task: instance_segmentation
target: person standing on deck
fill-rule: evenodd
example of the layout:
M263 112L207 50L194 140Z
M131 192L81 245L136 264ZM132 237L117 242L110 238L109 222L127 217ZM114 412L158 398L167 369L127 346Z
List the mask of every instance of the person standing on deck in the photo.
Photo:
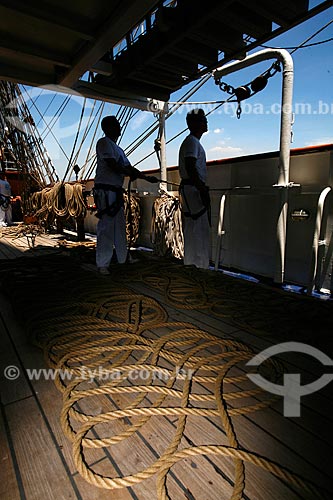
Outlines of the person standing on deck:
M118 263L124 263L127 258L126 224L124 211L123 192L123 185L124 177L128 176L133 180L140 178L152 183L159 182L157 178L152 176L146 176L131 165L124 152L116 143L121 134L121 129L120 124L115 116L105 116L101 122L101 127L106 137L99 139L96 146L97 164L94 189L94 194L98 217L97 232L96 264L100 273L105 274L109 274L108 268L110 264L114 248L117 256Z
M207 269L209 266L209 244L210 222L210 207L209 188L205 185L207 176L206 155L204 149L200 142L201 137L208 129L207 117L202 109L193 109L187 114L186 119L187 124L190 134L186 137L181 145L179 152L179 171L181 179L180 189L180 193L183 221L184 245L184 265L194 265L199 268Z
M12 223L12 217L11 196L11 186L7 180L4 172L0 172L0 227L4 227Z

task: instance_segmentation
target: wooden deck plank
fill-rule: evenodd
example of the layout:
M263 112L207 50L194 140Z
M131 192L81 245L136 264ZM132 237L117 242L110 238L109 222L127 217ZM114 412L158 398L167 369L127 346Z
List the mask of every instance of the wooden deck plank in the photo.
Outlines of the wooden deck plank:
M158 419L158 426L154 425L150 419L141 429L132 436L108 448L108 457L114 461L114 466L107 472L115 474L113 468L117 467L117 473L113 477L130 475L142 470L153 464L166 449L172 437L164 417ZM127 396L119 395L111 398L106 396L93 397L80 401L80 408L87 414L94 414L103 413L116 410L125 406L133 400ZM130 422L129 419L116 419L110 423L99 425L96 431L97 436L108 436L117 435L125 430ZM156 475L150 479L138 484L133 485L133 489L138 497L143 500L148 497L154 498L156 493L156 485L155 487ZM169 486L176 496L171 498L180 498L186 489L183 485L181 479L172 477ZM94 467L95 472L99 473L99 469ZM195 473L192 479L197 480Z
M295 425L301 427L321 441L330 441L330 437L329 430L331 426L333 413L332 400L332 391L328 385L320 391L307 396L302 399L302 418L290 419ZM266 339L243 330L236 330L230 337L236 340L243 342L257 352L261 351L272 344ZM218 336L220 335L219 324L218 320L207 317L201 313L194 312L195 322L198 326L211 333ZM308 357L307 359L297 366L302 373L307 372L308 362ZM275 411L283 415L282 398L274 406ZM185 311L184 315L189 321L192 315ZM179 312L177 311L174 316L170 308L170 315L179 318ZM325 429L326 436L322 435ZM293 366L290 363L285 366ZM314 379L318 378L317 374Z
M314 437L309 431L306 418L300 419L292 419L284 418L281 411L279 412L272 410L266 410L247 416L246 429L251 429L247 437L252 437L258 434L258 430L251 428L250 422L261 416L261 423L262 429L265 433L265 437L269 434L273 434L280 442L285 441L287 445L284 457L289 462L288 457L293 455L293 451L298 448L298 457L293 456L299 467L299 471L309 473L315 481L317 475L320 476L320 472L314 468L308 469L306 464L303 463L303 457L306 456L312 460L320 468L323 462L327 463L326 470L327 476L331 476L330 472L331 464L326 460L330 455L330 444L325 444L325 441L330 443L331 439L329 422L326 420L325 432L327 433L323 435L323 428L319 426L317 421L315 427L318 431L318 436ZM322 407L321 410L327 409L327 399L322 397L321 402L326 402L326 406ZM318 438L321 434L321 444L318 443ZM299 426L301 420L304 427L303 429ZM240 433L244 427L240 423ZM332 477L329 478L330 484L332 487ZM278 443L269 447L274 449ZM327 482L327 478L322 477L322 480ZM172 316L172 307L169 310ZM139 288L142 294L142 287ZM256 445L256 441L252 444ZM317 455L314 458L313 454Z
M3 259L9 259L11 260L16 258L22 255L20 251L15 247L14 247L10 244L4 239L0 239L0 248Z
M280 463L321 486L332 486L331 464L329 460L332 440L330 435L332 416L324 414L330 411L331 393L328 389L305 401L301 417L290 419L283 417L282 399L269 408L246 415L232 418L234 427L241 446ZM137 436L102 451L101 455L89 455L91 450L85 449L87 460L96 472L113 476L129 474L150 464L162 453L174 434L176 419L167 417L152 417L139 432ZM53 434L52 441L59 458L65 456L67 477L70 471L83 500L112 497L119 500L156 498L155 477L136 485L129 489L111 491L97 488L88 484L77 474L71 456L71 444L64 436L60 427L57 412L62 407L61 396L50 379L46 385L41 380L32 382L35 401L43 408L44 424L46 419L48 432ZM229 500L232 490L233 464L230 459L214 457L197 457L183 461L173 466L168 477L168 488L172 499ZM178 310L168 303L163 295L143 284L125 282L126 286L157 299L168 312L170 320L188 321L214 335L241 341L250 346L257 352L272 344L272 339L242 329L231 321L221 321L206 311ZM303 496L271 475L250 464L246 464L246 481L245 500L266 500L271 497L276 500L317 499L313 496ZM188 417L181 447L203 444L228 444L218 417ZM128 396L104 397L79 401L80 408L92 414L101 413L127 404L132 400ZM19 356L25 367L44 367L44 362L40 352L36 350L29 351L22 334L14 329L13 336ZM98 426L98 434L114 435L125 427L120 419L111 425ZM244 385L229 386L229 391L253 387L248 380ZM246 400L246 405L260 401L259 397ZM243 367L234 368L234 373L245 373ZM302 362L296 360L294 366L303 368ZM151 405L154 399L146 397L146 404ZM6 406L9 412L18 403ZM153 330L146 335L157 338ZM133 360L137 359L138 352L133 352ZM307 374L313 373L311 365Z
M130 287L140 293L144 293L158 300L168 312L170 318L176 321L186 321L193 322L201 328L211 333L216 336L233 338L242 342L254 350L254 352L259 352L272 345L272 340L264 335L257 334L243 330L233 323L228 323L214 317L206 312L190 309L178 310L167 303L165 297L160 293L148 287L144 284L131 284ZM286 366L294 366L301 369L304 372L318 376L318 364L309 357L305 361L298 356L293 356L293 363L289 362ZM323 390L324 395L322 397L316 392L310 395L317 405L317 400L325 399L325 405L327 398L333 401L333 395L331 390L327 386ZM278 339L273 343L278 343Z
M6 434L5 423L3 417L2 412L0 412L0 458L1 470L0 493L0 498L3 500L20 500L21 498L20 492L17 481L12 457L10 448Z
M299 428L295 424L272 409L266 408L244 416L232 417L233 425L237 430L236 434L240 441L242 448L256 452L288 467L316 483L333 487L331 475L331 464L322 465L323 460L330 455L330 445L323 442L318 447L318 441L305 432L298 434ZM201 418L188 417L185 434L189 441L198 444L210 444L209 437L213 438L211 442L221 444L221 423L219 418L206 418L203 424ZM248 480L249 487L248 492L250 499L262 490L262 482L261 471L256 471ZM265 492L270 489L274 492L274 499L280 498L283 500L289 493L283 490L281 485L275 485L276 481L266 478ZM241 387L229 384L229 391L253 388L249 380L248 387L243 383ZM199 384L201 388L200 392L210 393L206 386ZM247 405L254 404L259 401L246 400ZM230 474L230 469L225 471ZM236 371L235 375L240 374Z
M0 258L5 259L13 259L24 256L31 257L48 254L57 250L59 238L64 237L58 234L54 235L48 234L37 235L35 239L35 246L32 248L30 247L26 236L14 237L4 234L0 238Z
M191 475L192 470L180 465L182 464L177 465L177 478L181 480L184 486L188 483L195 498L201 498L203 493L209 498L221 498L229 499L231 494L231 488L229 484L218 485L219 481L215 478L216 464L220 460L214 457L210 460L194 458L191 462L194 468L197 460L201 463L200 469L201 471L200 482L198 482L198 469L192 478ZM214 426L206 419L189 417L185 432L184 444L182 446L191 444L210 444L214 443L223 444L228 444L221 432L221 424L217 418ZM141 439L145 442L149 441L157 451L157 456L161 455L170 441L175 431L175 426L171 423L170 419L164 417L160 418L152 417L144 426L140 431ZM267 491L274 492L274 499L279 499L283 500L286 498L297 498L297 495L293 496L289 489L280 484L273 478L268 476L265 482L264 491L262 498L264 499ZM259 498L259 493L263 488L261 471L254 470L248 479L250 498ZM230 479L233 475L233 465L224 459L221 459L222 469ZM123 451L117 445L112 453L118 459L122 460ZM124 402L118 406L123 407L132 401L126 396L118 397L118 401L123 398ZM217 489L212 489L209 485L205 483L206 480L214 483ZM249 434L253 437L255 429L249 429ZM267 447L274 449L278 446L276 442L272 446ZM103 412L112 410L103 406ZM148 397L149 407L152 403L151 399ZM221 497L221 490L226 494ZM138 447L133 443L132 449ZM95 401L99 405L99 401ZM221 481L221 474L219 478Z
M25 400L14 403L6 407L6 414L21 475L26 498L36 500L55 499L67 500L76 498L75 490L73 488L55 445L46 426L39 409L34 399L30 398Z
M136 498L127 488L112 490L107 489L99 488L91 484L84 479L80 474L76 473L73 477L80 492L82 500L108 500L112 497L112 500L132 500ZM111 464L109 459L105 458L99 465L95 467L98 472L103 475L108 475L113 477L117 476L117 472Z
M0 318L0 391L2 404L6 404L32 396L31 390L24 376L20 375L19 374L22 369L21 363L8 336L7 329L3 321L3 309ZM6 376L6 370L9 370L7 378ZM18 375L16 379L15 374Z
M60 424L60 415L62 407L62 396L56 388L51 376L49 380L42 376L39 379L36 375L30 382L30 387L22 373L17 381L7 381L8 390L4 392L4 396L8 394L4 400L5 404L9 402L18 400L31 395L35 396L43 408L46 417L59 446L71 472L75 472L76 468L72 456L72 447L65 437ZM42 351L38 348L30 344L25 331L17 321L7 300L2 297L3 313L4 319L17 348L18 358L16 357L14 362L25 370L34 370L36 374L41 370L45 369L49 373ZM93 450L88 450L87 457L88 463L94 462L105 457L103 450ZM15 382L21 390L15 392ZM25 392L21 387L23 385Z

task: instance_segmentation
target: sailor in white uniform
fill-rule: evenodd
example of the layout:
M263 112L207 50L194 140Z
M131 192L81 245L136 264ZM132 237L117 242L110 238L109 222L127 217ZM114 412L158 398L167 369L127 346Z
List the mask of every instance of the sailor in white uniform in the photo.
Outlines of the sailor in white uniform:
M106 137L99 139L96 146L97 162L94 190L95 201L97 208L97 216L99 219L97 226L96 264L101 274L109 274L108 268L110 264L114 248L117 256L118 263L125 263L127 256L126 225L124 210L123 195L123 186L124 177L128 176L133 180L137 178L141 178L153 183L159 180L153 176L146 176L131 165L124 152L116 143L121 133L121 128L119 122L115 116L105 116L101 123L101 127Z
M4 227L12 223L12 218L11 197L11 187L5 176L4 172L0 172L0 227Z
M207 119L202 109L193 109L187 115L186 120L190 133L184 140L179 151L179 172L181 177L180 194L183 219L184 251L184 264L206 269L209 267L209 248L210 226L210 206L209 189L206 185L207 171L205 150L200 142L201 136L208 130Z

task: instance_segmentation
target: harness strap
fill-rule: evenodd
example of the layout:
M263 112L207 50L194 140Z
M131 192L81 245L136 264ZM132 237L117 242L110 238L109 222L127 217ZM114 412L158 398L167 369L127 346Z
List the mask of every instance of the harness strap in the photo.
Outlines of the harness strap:
M0 207L4 209L2 210L7 210L9 206L10 202L10 197L0 194Z
M101 219L104 214L109 216L114 217L124 205L123 193L123 189L124 188L107 184L97 183L93 189L94 198L97 209L97 213L94 215L98 218ZM116 193L116 199L110 206L109 201L108 194L109 190ZM97 191L104 191L104 203L102 202L103 207L101 204L100 197L98 196Z
M94 185L94 189L101 189L105 191L111 191L116 192L120 190L123 191L122 187L120 187L108 184L101 183L97 183Z
M208 222L211 227L211 207L209 193L200 193L202 204L203 202L203 207L200 211L193 214L190 210L190 207L186 197L185 192L183 188L186 185L190 185L195 186L192 180L186 179L182 179L179 189L179 193L181 194L184 199L186 206L187 204L188 210L186 211L182 210L184 217L189 217L194 220L196 220L200 217L207 212Z

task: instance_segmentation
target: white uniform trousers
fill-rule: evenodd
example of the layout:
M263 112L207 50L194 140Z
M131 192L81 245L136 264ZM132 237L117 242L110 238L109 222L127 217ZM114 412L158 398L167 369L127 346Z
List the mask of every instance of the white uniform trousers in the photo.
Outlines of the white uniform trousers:
M188 216L183 216L184 255L184 265L194 265L199 268L208 269L209 265L209 249L210 229L207 212L206 210L202 215L195 220ZM196 187L191 185L185 185L183 188L185 196L182 199L182 211L194 214L198 213L203 209L203 205L200 194Z
M7 225L6 222L6 210L4 210L1 206L0 209L0 225L1 227L5 227Z
M104 214L98 222L97 227L96 267L108 267L111 261L114 249L115 249L118 261L118 263L125 263L127 256L126 225L124 210L123 206L114 217ZM114 201L116 196L114 192L110 191L108 193L110 206Z

